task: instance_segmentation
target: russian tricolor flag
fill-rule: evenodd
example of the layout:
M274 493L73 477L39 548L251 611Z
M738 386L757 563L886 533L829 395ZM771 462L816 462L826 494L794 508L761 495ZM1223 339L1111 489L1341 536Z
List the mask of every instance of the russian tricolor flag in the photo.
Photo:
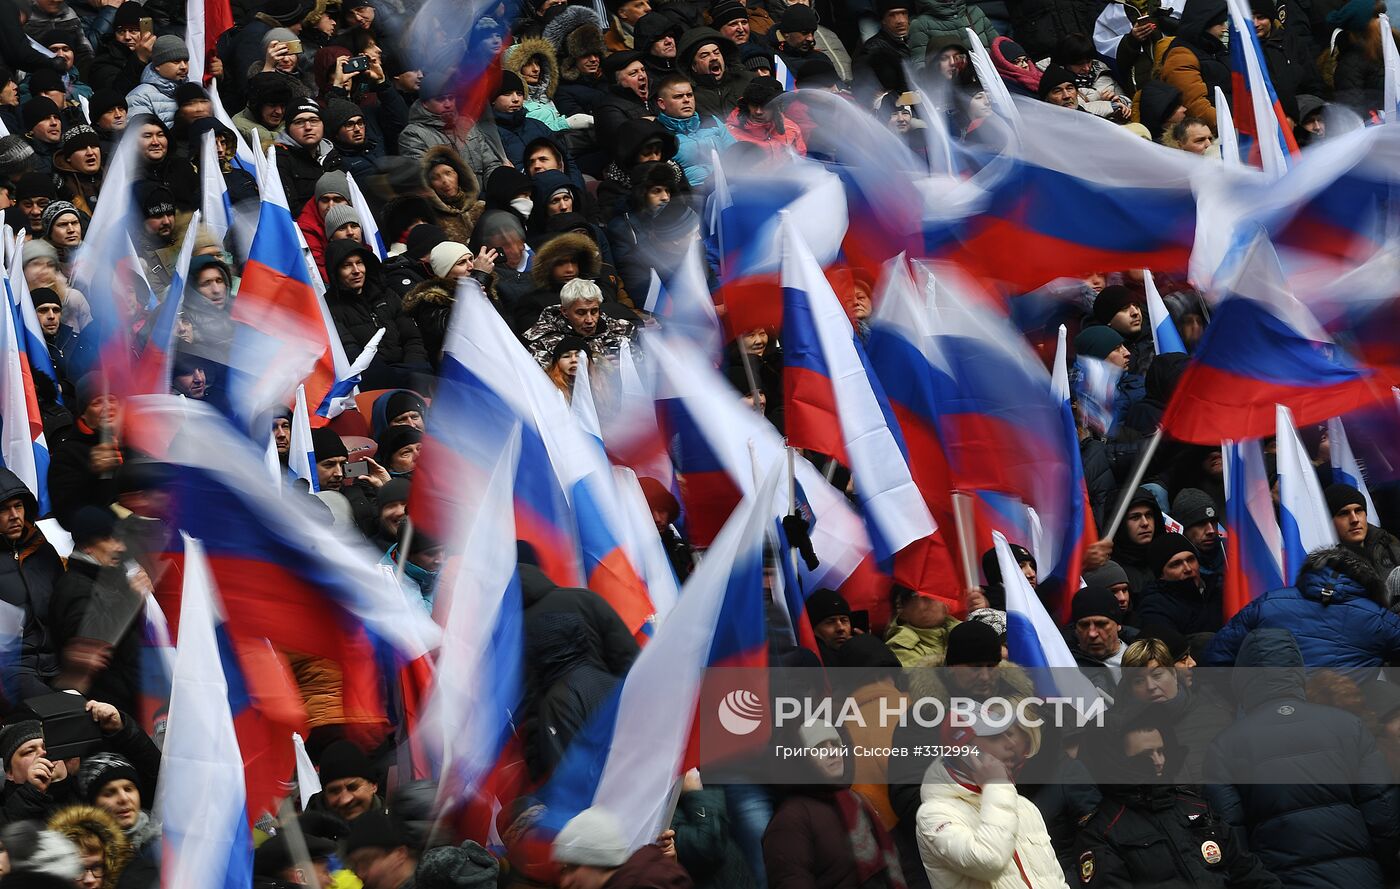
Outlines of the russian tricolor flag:
M568 500L572 515L572 526L588 586L609 602L635 634L655 613L646 588L613 529L620 527L620 510L609 464L599 450L590 446L562 397L475 283L466 278L460 286L454 316L445 347L461 365L463 370L488 390L523 424L525 438L541 442L542 449L526 442L521 457L533 461L522 466L520 475L554 479Z
M1259 440L1223 443L1223 457L1226 480L1226 557L1229 568L1225 573L1224 613L1227 620L1251 601L1264 593L1287 585L1283 573L1282 542Z
M611 813L622 827L629 852L651 843L668 824L671 813L667 804L682 773L696 763L696 722L705 671L711 667L767 667L763 582L765 532L776 516L771 509L784 468L779 460L768 467L762 483L737 508L685 585L671 618L658 628L652 641L645 647L612 700L602 707L572 744L540 795L548 807L547 822L556 830L585 807L598 806Z
M1057 558L1047 559L1048 567L1039 580L1039 594L1049 602L1061 621L1069 616L1070 600L1081 584L1081 568L1084 548L1097 537L1092 512L1088 507L1088 500L1079 447L1079 438L1072 408L1067 366L1067 330L1062 324L1058 332L1058 343L1052 375L1052 393L1060 399L1064 456L1069 469L1064 500L1068 506L1066 519L1062 525L1049 525L1049 533L1056 539L1053 551Z
M1332 470L1333 482L1349 485L1359 490L1365 500L1368 516L1373 518L1379 515L1369 492L1367 484L1359 462L1351 446L1342 418L1336 417L1327 420L1327 431L1329 446L1329 460Z
M785 423L790 445L835 457L860 480L857 491L868 520L877 560L886 561L909 544L933 534L937 528L909 471L909 461L899 426L843 308L790 217L784 214L782 268Z
M319 287L319 275L314 281L300 247L301 236L291 214L277 170L276 147L267 150L265 174L260 183L262 201L259 220L232 311L233 318L274 339L285 339L289 333L314 345L318 357L306 381L308 404L317 404L313 425L325 425L334 414L332 399L351 394L354 384L336 386L338 382L351 380L353 373Z
M1285 405L1276 405L1276 452L1279 493L1279 521L1281 530L1284 576L1289 581L1297 577L1309 552L1318 548L1337 545L1336 531L1312 462L1297 433L1292 415Z
M47 515L50 509L47 481L50 457L28 357L28 338L22 334L23 328L19 309L12 298L7 298L6 304L0 312L0 464L14 472L36 497L39 515ZM17 280L24 281L22 270ZM44 358L49 353L44 345Z
M1185 354L1187 350L1158 290L1151 272L1145 269L1143 272L1146 303L1152 334L1155 354L1180 353Z
M23 271L21 242L15 241L12 249L7 251L8 263L7 292L18 313L19 321L19 331L24 339L24 346L32 371L46 374L55 383L55 391L61 404L63 395L57 384L58 376L47 348L47 343L40 326ZM7 244L14 238L13 232L7 224L3 230Z
M1277 180L1288 170L1291 162L1290 157L1300 153L1292 132L1292 128L1273 87L1257 36L1252 24L1250 7L1242 0L1227 0L1230 22L1229 50L1231 62L1233 121L1239 133L1255 140L1264 172Z
M243 760L235 730L228 683L216 638L216 612L214 578L198 540L185 536L185 574L178 645L175 657L169 720L163 746L154 811L162 826L162 885L167 887L204 886L235 889L251 885L253 843L243 773Z
M1273 247L1260 235L1244 249L1233 283L1217 308L1164 413L1163 426L1169 435L1181 441L1212 445L1226 439L1260 438L1272 433L1277 425L1273 404L1288 405L1298 422L1317 423L1377 400L1373 371L1356 365L1323 331L1306 307L1290 293Z

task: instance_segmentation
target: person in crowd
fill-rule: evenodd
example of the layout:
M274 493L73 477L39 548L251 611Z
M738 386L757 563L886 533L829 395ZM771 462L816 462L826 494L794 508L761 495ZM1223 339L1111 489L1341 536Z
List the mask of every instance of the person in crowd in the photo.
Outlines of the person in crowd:
M1202 574L1197 549L1185 535L1169 532L1155 538L1149 548L1149 556L1158 578L1143 591L1137 613L1139 622L1164 624L1184 635L1219 630L1223 622L1222 605L1223 590L1219 575Z
M0 468L0 529L11 552L11 557L0 572L0 600L23 615L18 656L11 669L15 671L12 686L22 698L48 693L50 681L57 675L58 665L48 617L54 589L64 575L64 566L56 551L36 523L40 518L37 500L31 490L9 469Z
M1286 629L1266 627L1250 631L1239 645L1231 683L1244 715L1214 739L1204 767L1206 797L1226 825L1246 836L1250 850L1286 885L1381 885L1400 836L1396 818L1400 797L1373 737L1356 717L1338 709L1308 703L1303 690L1304 660L1294 636Z
M1367 560L1342 546L1317 549L1310 553L1292 586L1264 593L1236 613L1214 637L1200 661L1205 666L1224 666L1237 662L1242 644L1253 631L1264 629L1290 630L1307 666L1349 669L1377 667L1392 660L1400 646L1400 618L1385 607L1385 585Z
M903 666L908 667L940 663L945 656L949 632L960 622L953 618L946 602L901 586L896 586L892 592L894 604L894 617L887 630L885 643Z
M1385 530L1369 522L1367 499L1355 487L1342 483L1335 483L1325 488L1324 495L1340 545L1359 555L1370 563L1378 577L1385 579L1400 565L1400 540Z
M1197 784L1201 782L1206 752L1214 738L1234 721L1231 707L1206 683L1198 688L1186 681L1168 644L1158 638L1148 638L1144 637L1129 645L1123 656L1123 678L1115 695L1115 704L1122 700L1130 709L1141 706L1160 714L1161 723L1184 749L1177 752L1170 774L1184 784ZM1154 628L1159 635L1169 635Z
M650 844L630 853L617 818L603 808L586 808L568 821L553 840L551 852L559 874L558 885L564 889L610 886L620 889L641 889L649 886L658 889L687 889L693 884L676 862L674 849L668 854L657 844Z
M1098 687L1108 692L1121 680L1122 657L1128 646L1123 638L1122 626L1116 618L1121 613L1115 595L1104 587L1083 587L1075 594L1072 601L1070 629L1073 637L1071 652L1084 673Z

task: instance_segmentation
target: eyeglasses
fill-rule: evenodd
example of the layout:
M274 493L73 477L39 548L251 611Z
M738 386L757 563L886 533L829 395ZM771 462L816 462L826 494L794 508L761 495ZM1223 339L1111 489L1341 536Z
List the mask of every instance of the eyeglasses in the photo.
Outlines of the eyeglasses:
M91 865L83 866L82 870L83 874L89 874L100 879L105 876L105 866L100 863Z

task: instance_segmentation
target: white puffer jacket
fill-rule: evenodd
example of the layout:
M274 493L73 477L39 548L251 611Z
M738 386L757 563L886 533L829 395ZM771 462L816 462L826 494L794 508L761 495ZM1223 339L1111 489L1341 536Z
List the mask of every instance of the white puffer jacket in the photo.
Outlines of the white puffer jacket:
M1063 872L1057 861L1044 821L1033 803L1019 795L1013 783L990 784L979 792L954 781L940 760L930 767L921 795L916 825L918 846L931 886L947 889L1068 889Z

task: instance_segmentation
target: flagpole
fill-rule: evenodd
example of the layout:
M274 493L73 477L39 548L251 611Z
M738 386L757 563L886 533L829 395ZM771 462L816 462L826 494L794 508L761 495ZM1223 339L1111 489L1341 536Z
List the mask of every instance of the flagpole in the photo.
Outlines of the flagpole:
M788 515L796 515L796 490L795 467L796 453L795 449L788 445L785 438L784 443L786 454L788 500ZM789 539L787 552L793 579L798 585L798 590L805 602L805 592L802 588L796 549ZM795 624L795 616L792 620Z
M409 552L413 541L415 530L411 517L405 515L403 521L402 540L399 547L400 550L395 561L394 579L396 584L401 587Z
M1141 449L1129 483L1122 488L1120 498L1114 512L1113 517L1102 537L1105 540L1112 540L1126 515L1130 502L1145 476L1148 467L1163 439L1164 435L1160 427Z
M305 884L316 889L323 889L315 870L303 832L292 808L290 798L284 797L279 806L279 819L282 823L282 829L287 835L288 846L292 860L296 867L302 871L304 879L309 881Z
M957 536L959 554L967 584L969 589L979 586L976 565L975 523L971 495L960 491L953 491L951 495L955 528Z

